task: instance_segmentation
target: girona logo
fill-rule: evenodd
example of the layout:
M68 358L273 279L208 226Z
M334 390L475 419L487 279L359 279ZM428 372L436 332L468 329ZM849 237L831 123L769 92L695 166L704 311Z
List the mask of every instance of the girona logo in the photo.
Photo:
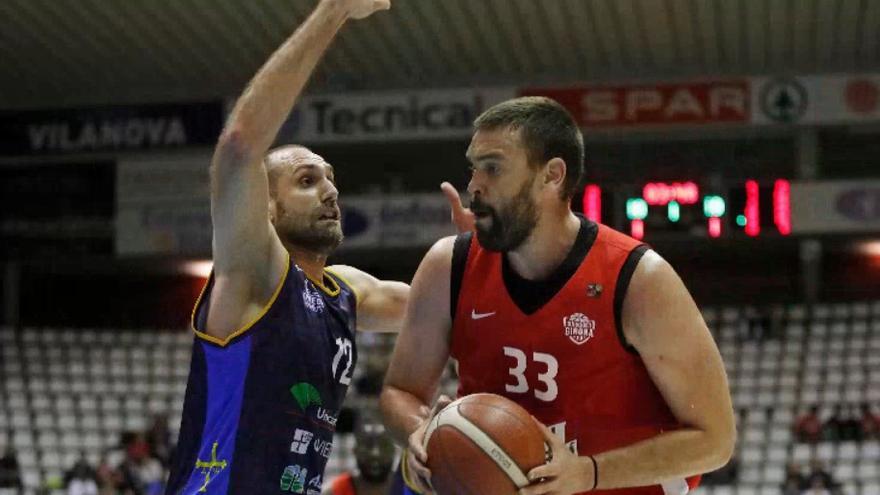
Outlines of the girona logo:
M571 315L563 318L563 322L565 334L571 341L578 345L582 345L594 336L595 322L585 315L581 313L575 313Z

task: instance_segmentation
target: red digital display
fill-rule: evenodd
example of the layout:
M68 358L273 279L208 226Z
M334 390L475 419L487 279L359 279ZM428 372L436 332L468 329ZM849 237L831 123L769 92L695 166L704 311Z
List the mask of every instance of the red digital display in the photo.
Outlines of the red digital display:
M721 223L721 217L710 217L708 220L708 232L709 236L713 238L717 238L721 236L721 230L722 232Z
M744 229L746 234L753 237L760 235L760 230L759 189L758 181L753 180L748 180L745 185L746 195L746 202L744 212L746 220L746 224Z
M630 228L630 235L634 238L640 240L644 238L644 222L641 220L632 220Z
M583 211L585 216L590 220L597 223L601 223L601 209L602 205L601 200L601 189L598 185L592 184L588 184L584 190L583 205Z
M774 222L781 235L791 235L791 215L790 192L790 183L788 180L780 179L775 181L773 192L773 212Z
M652 182L645 185L642 191L643 199L651 206L664 206L672 201L676 201L681 205L689 205L696 204L700 198L699 187L693 182L678 182L668 183Z

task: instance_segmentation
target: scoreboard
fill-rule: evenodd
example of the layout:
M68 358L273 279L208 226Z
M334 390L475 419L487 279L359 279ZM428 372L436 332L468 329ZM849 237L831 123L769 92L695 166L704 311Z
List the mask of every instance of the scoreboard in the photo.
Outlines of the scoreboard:
M579 201L574 205L589 219L609 225L638 239L667 239L687 237L716 239L723 238L762 238L787 236L791 234L790 181L780 178L769 180L752 179L719 185L706 185L693 180L667 182L655 181L640 184L586 185Z

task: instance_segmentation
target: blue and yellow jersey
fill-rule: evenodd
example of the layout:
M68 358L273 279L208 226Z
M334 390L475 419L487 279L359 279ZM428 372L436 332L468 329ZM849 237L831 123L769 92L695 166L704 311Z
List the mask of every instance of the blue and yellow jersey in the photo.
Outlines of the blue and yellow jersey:
M357 360L354 334L356 326L356 296L350 285L329 270L325 270L323 280L312 280L289 260L285 275L259 318L223 341L204 333L213 281L212 275L194 308L193 318L195 338L178 445L166 493L175 495L218 494L320 494L324 469L330 455L337 418Z

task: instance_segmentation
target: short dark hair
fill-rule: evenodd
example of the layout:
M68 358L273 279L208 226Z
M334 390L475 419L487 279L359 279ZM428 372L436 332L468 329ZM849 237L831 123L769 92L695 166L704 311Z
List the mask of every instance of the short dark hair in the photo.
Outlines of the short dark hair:
M563 186L562 199L570 200L577 191L584 172L584 147L582 134L572 115L559 103L549 98L532 96L512 99L492 106L474 120L474 131L507 128L513 130L520 130L530 163L534 165L542 164L554 158L561 158L566 164L566 175Z

